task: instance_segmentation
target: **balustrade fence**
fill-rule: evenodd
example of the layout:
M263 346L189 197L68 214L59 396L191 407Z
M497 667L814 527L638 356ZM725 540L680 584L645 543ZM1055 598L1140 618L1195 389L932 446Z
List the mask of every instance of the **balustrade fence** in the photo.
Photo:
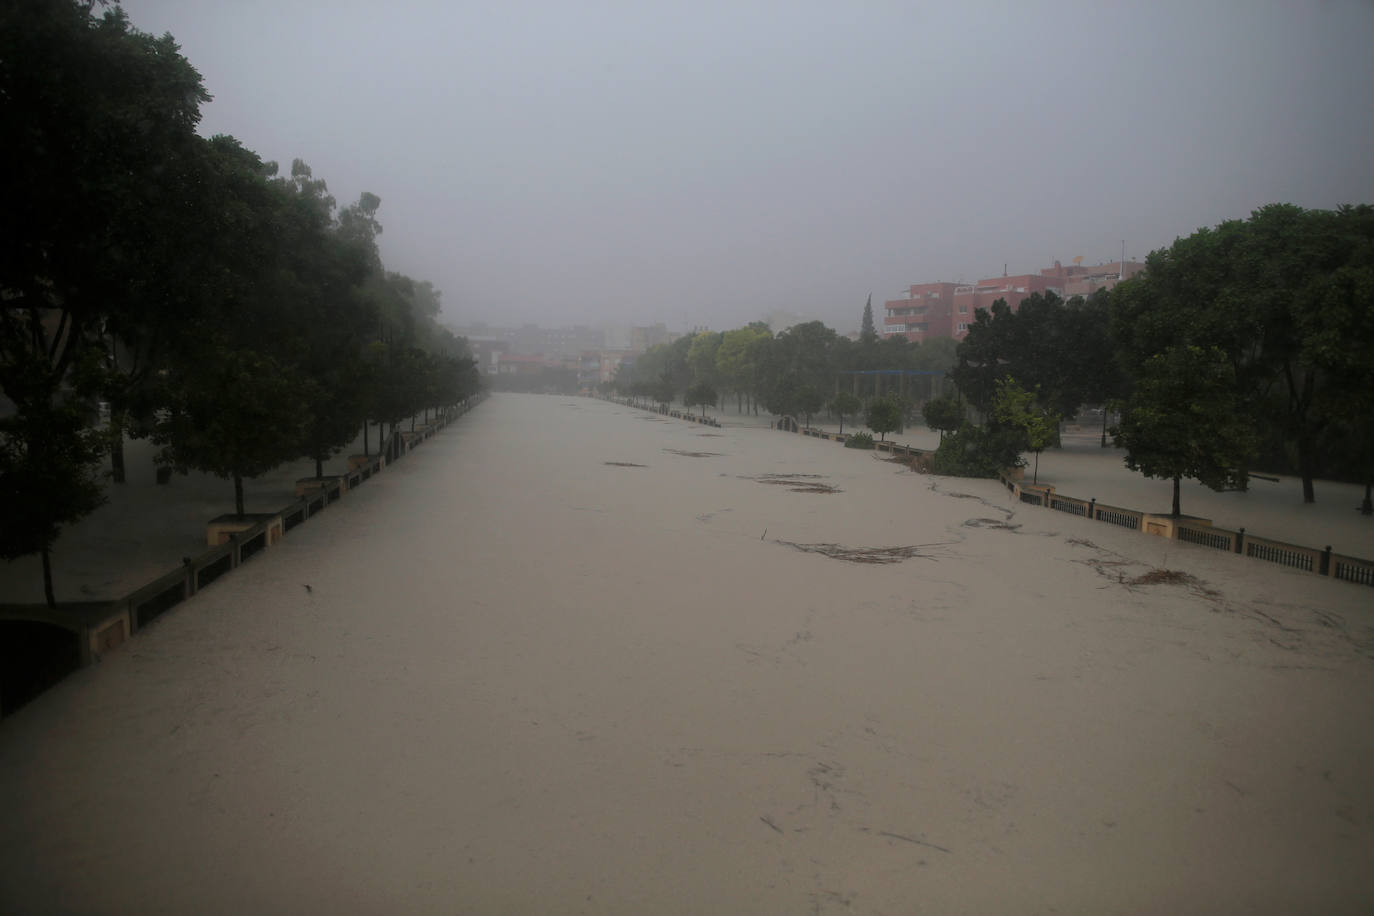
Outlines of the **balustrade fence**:
M1232 530L1215 527L1205 520L1153 515L1136 510L1067 496L1055 492L1052 486L1024 485L1004 471L999 477L1014 499L1025 504L1043 507L1079 517L1165 537L1206 548L1226 551L1322 576L1374 587L1374 561L1333 552L1331 545L1321 550L1251 535L1243 528ZM843 443L847 436L807 427L789 415L774 424L774 428ZM875 449L922 462L928 461L930 452L892 442L874 441Z
M1009 491L1022 502L1046 507L1081 517L1169 538L1198 546L1237 554L1318 575L1374 587L1374 561L1335 553L1330 546L1318 549L1265 538L1249 534L1244 527L1234 530L1217 527L1202 519L1153 515L1136 510L1099 503L1094 499L1084 500L1057 494L1051 486L1022 485L1005 472L999 477Z

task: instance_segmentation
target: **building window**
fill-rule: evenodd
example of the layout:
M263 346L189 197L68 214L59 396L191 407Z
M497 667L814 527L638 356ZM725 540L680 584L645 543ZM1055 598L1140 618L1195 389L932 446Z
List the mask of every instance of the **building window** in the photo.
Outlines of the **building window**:
M961 305L959 308L959 314L968 314L968 307L965 305Z
M958 324L958 331L963 332L967 331L968 327L967 323L962 322Z

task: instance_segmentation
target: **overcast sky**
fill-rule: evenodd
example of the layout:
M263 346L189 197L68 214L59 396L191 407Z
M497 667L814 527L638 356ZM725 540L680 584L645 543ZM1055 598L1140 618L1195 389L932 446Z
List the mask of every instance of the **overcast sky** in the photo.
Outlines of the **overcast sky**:
M853 331L870 290L876 305L913 283L1027 272L1081 255L1087 263L1142 256L1196 230L1279 200L1317 208L1374 201L1374 3L1365 0L1036 3L584 2L124 0L136 28L173 34L215 98L203 110L202 134L230 133L268 160L306 160L342 205L366 189L380 196L386 266L438 285L448 323L595 323L735 327L780 309Z

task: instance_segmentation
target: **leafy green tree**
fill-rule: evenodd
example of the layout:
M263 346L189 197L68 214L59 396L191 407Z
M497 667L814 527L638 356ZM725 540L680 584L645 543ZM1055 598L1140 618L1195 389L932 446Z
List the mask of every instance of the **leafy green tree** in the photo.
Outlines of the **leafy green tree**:
M1014 315L1005 300L997 299L989 310L978 309L966 336L957 347L958 363L950 372L950 376L965 399L983 414L990 413L996 393L996 383L1006 373L1007 355L1013 350Z
M396 432L402 420L419 412L425 404L427 395L427 377L430 370L430 358L426 351L414 346L396 345L374 342L368 347L368 358L373 367L374 388L371 401L375 419L384 427L384 436L387 440Z
M167 407L154 432L154 441L164 446L159 460L179 470L197 469L233 481L236 515L245 514L243 480L261 475L298 455L298 423L302 412L301 379L268 355L248 349L227 350L212 346L202 352L214 354L196 363L180 362L169 375Z
M1341 208L1330 216L1330 231L1339 252L1339 267L1313 278L1308 307L1296 315L1296 328L1308 364L1323 380L1310 409L1329 419L1322 431L1319 450L1341 477L1365 484L1362 514L1374 514L1371 485L1374 474L1374 386L1369 383L1374 377L1374 207L1365 205Z
M630 384L641 382L652 386L653 396L666 395L658 402L667 405L693 381L693 373L686 360L694 338L683 337L667 344L658 344L651 347L636 360L630 374Z
M666 411L675 397L676 387L669 372L665 372L657 381L652 384L650 394L651 398L658 404L661 409Z
M723 334L709 331L703 331L692 338L687 353L686 362L694 381L706 383L714 388L719 384L719 375L716 365L717 355L722 342Z
M900 432L902 428L903 414L903 407L896 399L889 397L880 397L869 400L865 414L865 424L872 431L880 434L880 440L885 440L886 432Z
M997 395L997 382L1011 374L1034 392L1037 404L1064 417L1073 417L1083 403L1103 401L1120 393L1112 383L1114 362L1108 340L1109 314L1098 296L1090 308L1080 296L1068 304L1053 293L1031 293L1014 312L1000 299L990 313L979 310L966 338L957 347L958 364L952 374L962 393L981 411L988 414Z
M200 144L194 132L205 93L200 78L167 35L159 39L136 31L118 6L93 16L93 4L65 0L12 0L0 5L0 136L5 140L5 163L0 180L0 392L14 407L0 428L0 522L3 556L42 553L46 598L54 603L49 552L61 528L92 510L102 500L95 472L101 438L86 429L87 405L101 393L117 393L116 332L132 334L138 309L164 297L152 288L177 270L162 233L178 211L172 204L186 187L179 179L182 158ZM119 403L111 416L121 422L127 405Z
M864 407L859 398L849 392L842 391L835 395L830 404L830 409L839 417L840 425L839 433L843 435L843 425L845 416L854 416Z
M998 393L994 402L993 415L1002 427L1016 432L1023 446L1035 454L1035 468L1033 474L1033 484L1038 482L1038 456L1045 448L1057 443L1060 416L1051 410L1037 405L1034 393L1021 387L1014 378L1008 376L998 381Z
M1314 501L1314 477L1336 470L1340 458L1322 452L1335 441L1326 431L1345 414L1335 391L1346 384L1337 367L1350 362L1338 352L1347 350L1357 364L1368 346L1359 334L1337 337L1312 332L1315 326L1341 327L1344 316L1370 310L1368 294L1345 282L1368 268L1374 228L1368 205L1313 212L1287 204L1273 204L1255 211L1247 221L1232 220L1194 234L1148 256L1146 272L1112 290L1112 334L1122 354L1123 364L1131 373L1168 348L1194 346L1221 351L1234 372L1237 405L1259 435L1263 466L1281 470L1296 469L1303 479L1304 501Z
M952 397L944 396L926 402L922 409L923 417L928 427L940 431L941 441L947 433L954 432L963 424L964 414L962 405Z
M275 181L281 207L277 224L290 255L275 276L278 293L278 323L295 329L276 340L254 344L259 348L276 352L281 360L295 367L300 378L299 398L301 403L300 452L315 461L315 475L322 476L324 462L352 442L366 418L366 387L372 378L364 362L363 347L377 323L374 303L364 294L363 285L374 268L374 249L369 243L341 230L333 214L334 203L323 180L314 178L310 167L298 159L293 162L290 178Z
M703 419L705 416L705 410L707 406L714 406L717 402L718 394L713 386L708 381L698 381L689 386L685 394L683 403L685 407L701 406Z
M804 416L806 426L810 426L812 416L821 410L824 404L824 398L820 391L813 385L808 384L799 387L796 393L796 407Z
M839 338L836 332L819 321L812 321L793 326L778 336L779 351L786 361L788 371L796 375L801 385L811 385L822 391L833 386L834 368L831 356Z
M765 409L775 416L794 415L800 412L799 403L799 394L802 384L796 375L792 373L774 376L770 373L766 386L760 395Z
M88 427L86 403L79 390L66 390L54 398L44 395L27 401L28 408L0 419L0 506L4 507L4 524L0 526L0 557L8 560L36 552L41 554L44 592L48 606L56 607L50 552L63 527L80 519L106 501L98 474L98 462L105 445L104 436ZM6 377L6 391L23 395L24 380ZM89 351L84 362L94 367L98 362L98 351ZM30 376L42 385L42 365ZM6 365L6 370L22 370L22 366Z
M794 394L807 384L821 391L834 389L835 366L832 359L838 335L818 320L796 325L781 333L758 351L759 385L761 391L772 392L772 400L777 403L779 393L788 392Z
M751 326L724 332L716 354L716 369L722 385L735 393L737 398L737 410L743 411L743 399L747 397L753 399L757 394L757 359L761 347L771 341L772 336L766 327Z
M909 361L911 368L926 371L950 371L958 364L957 350L960 342L952 338L928 338L914 348Z
M1111 320L1110 290L1098 289L1087 297L1075 296L1067 302L1067 315L1070 326L1069 337L1076 357L1070 367L1073 376L1076 396L1082 403L1102 405L1101 447L1108 446L1108 405L1124 397L1128 393L1130 379L1121 364L1110 334Z
M1024 466L1024 461L1020 458L1022 439L1019 431L996 425L981 427L965 422L957 430L942 438L933 459L933 470L940 475L979 478L995 478L1004 469Z
M1221 350L1196 347L1175 347L1147 360L1136 377L1134 389L1124 406L1120 424L1112 431L1117 445L1127 448L1126 465L1148 477L1173 480L1172 515L1180 515L1180 480L1193 478L1217 491L1247 483L1247 467L1256 443L1253 427L1238 407L1233 367Z

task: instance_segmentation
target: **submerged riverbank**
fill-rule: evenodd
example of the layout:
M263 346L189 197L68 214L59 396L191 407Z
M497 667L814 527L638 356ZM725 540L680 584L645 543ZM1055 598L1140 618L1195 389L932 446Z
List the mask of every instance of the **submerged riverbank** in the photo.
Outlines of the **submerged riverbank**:
M465 420L93 669L82 671L20 711L0 729L0 805L13 816L0 841L0 897L18 911L210 911L731 912L1073 910L1356 911L1374 899L1364 860L1374 841L1373 734L1374 620L1366 590L1012 503L996 482L923 478L872 455L764 429L707 429L588 399L499 395Z

